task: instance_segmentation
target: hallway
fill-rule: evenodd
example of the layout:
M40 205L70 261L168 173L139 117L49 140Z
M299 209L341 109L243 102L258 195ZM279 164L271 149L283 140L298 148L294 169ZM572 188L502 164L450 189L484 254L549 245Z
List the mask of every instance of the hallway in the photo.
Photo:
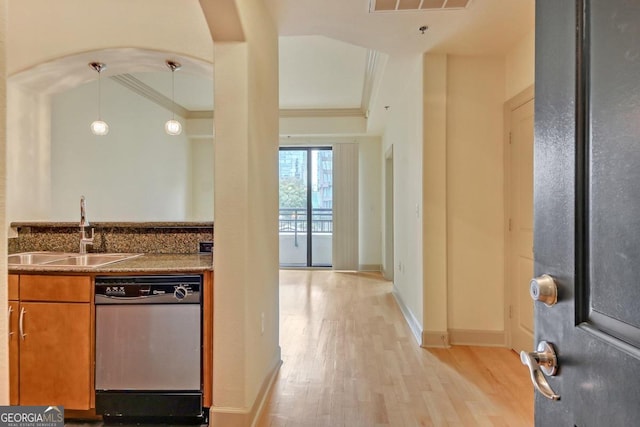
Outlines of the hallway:
M281 270L280 275L280 339L283 363L272 392L265 405L265 410L259 426L299 427L308 426L346 427L401 426L529 426L533 424L533 390L525 367L521 365L518 356L510 350L501 348L457 346L447 349L422 349L417 345L391 293L392 285L376 273L343 273L331 271Z

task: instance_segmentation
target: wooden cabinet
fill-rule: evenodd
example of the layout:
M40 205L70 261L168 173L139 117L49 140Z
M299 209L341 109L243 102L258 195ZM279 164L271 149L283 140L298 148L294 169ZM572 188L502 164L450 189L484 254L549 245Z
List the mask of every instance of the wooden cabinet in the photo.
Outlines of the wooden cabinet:
M61 405L69 409L90 409L90 373L91 367L89 350L90 346L90 304L65 303L21 302L20 309L24 317L24 330L25 338L20 343L20 405Z
M213 284L214 279L213 272L205 272L203 279L203 312L202 316L203 320L203 362L202 366L203 384L203 406L207 408L211 407L213 403L213 311Z
M9 275L8 286L8 298L9 340L9 387L10 391L9 400L10 405L19 405L19 332L18 328L19 298L19 275Z
M8 300L11 301L17 301L19 298L19 276L15 274L10 274L8 277Z
M20 275L19 280L19 303L12 302L17 321L12 322L12 328L16 323L18 327L10 339L15 337L17 342L11 349L10 361L14 360L15 353L19 353L18 362L17 388L11 384L11 397L17 389L18 405L61 405L68 409L86 410L92 407L93 397L92 306L91 302L92 288L91 278L87 276Z
M11 274L9 278L9 345L10 405L62 405L67 410L87 411L95 408L94 374L95 344L94 332L95 314L92 276ZM213 272L204 272L203 307L203 406L208 407L212 406L213 348Z

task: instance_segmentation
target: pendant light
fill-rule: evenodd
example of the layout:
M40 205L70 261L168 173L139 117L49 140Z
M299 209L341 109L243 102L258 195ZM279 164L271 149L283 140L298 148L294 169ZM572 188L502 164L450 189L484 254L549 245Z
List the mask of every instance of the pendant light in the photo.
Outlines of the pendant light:
M90 126L92 133L99 136L105 136L109 131L109 126L101 118L101 72L106 68L106 64L98 62L92 62L87 64L98 73L98 94L97 98L98 104L98 115L97 120L93 121Z
M172 114L172 118L165 123L165 132L169 135L177 135L181 134L182 130L182 126L180 122L175 119L175 101L174 97L175 83L174 71L181 69L181 64L177 62L171 60L167 60L166 65L171 69L172 75L172 108L171 110Z

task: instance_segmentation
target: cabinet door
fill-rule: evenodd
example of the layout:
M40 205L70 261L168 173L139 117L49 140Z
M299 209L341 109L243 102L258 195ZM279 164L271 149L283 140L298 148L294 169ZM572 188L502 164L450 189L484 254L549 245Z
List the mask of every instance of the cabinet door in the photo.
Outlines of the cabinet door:
M8 308L9 312L9 383L10 398L9 405L19 405L19 336L18 321L19 303L16 301L9 301Z
M19 275L13 274L9 274L8 277L8 300L18 300L19 298Z
M19 283L20 301L64 302L90 302L92 293L92 279L88 276L68 276L46 275L21 275Z
M34 303L20 303L20 314L23 318L23 327L24 339L20 339L20 357L19 361L20 383L20 405L62 405L67 409L85 410L90 408L91 395L92 391L90 382L91 364L90 304L82 303Z

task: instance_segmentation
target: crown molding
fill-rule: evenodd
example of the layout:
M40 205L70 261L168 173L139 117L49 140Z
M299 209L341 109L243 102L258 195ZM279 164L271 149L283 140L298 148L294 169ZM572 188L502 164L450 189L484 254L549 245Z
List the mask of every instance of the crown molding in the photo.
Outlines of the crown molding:
M207 119L215 117L213 110L201 111L190 111L183 106L174 102L169 98L130 74L122 74L109 77L124 87L141 96L170 111L174 111L175 114L186 119ZM370 70L370 76L365 79L365 86L362 93L367 95L366 107L363 96L363 105L359 108L330 108L308 109L280 109L280 118L348 117L367 118L368 104L371 100L371 95L374 82L375 66L377 54L371 50L373 57L368 64L367 70Z
M325 108L321 109L280 109L280 118L301 118L324 117L359 117L366 118L366 112L359 108Z
M365 112L370 111L374 92L374 87L378 80L380 71L378 57L379 59L379 53L373 49L368 49L365 69L361 102L361 110Z
M177 115L184 118L189 116L189 111L181 105L172 101L172 100L149 86L130 74L126 73L109 77L114 81L134 92L146 98L160 106L172 111Z
M187 114L185 118L190 119L211 119L214 117L214 113L212 110L196 111L187 110Z
M130 74L125 73L113 76L109 78L135 93L144 97L162 107L174 112L177 115L186 119L204 119L213 118L213 110L197 111L192 111L177 103Z

